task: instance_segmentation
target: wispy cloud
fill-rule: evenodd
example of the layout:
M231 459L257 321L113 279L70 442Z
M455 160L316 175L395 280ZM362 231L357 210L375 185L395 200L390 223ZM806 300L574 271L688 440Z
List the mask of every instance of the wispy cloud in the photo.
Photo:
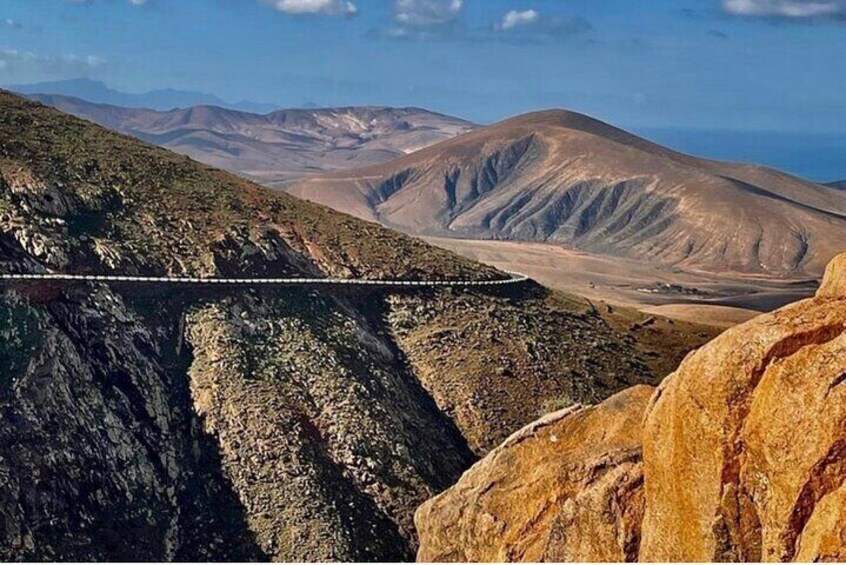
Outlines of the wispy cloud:
M270 5L281 12L293 15L318 15L348 17L354 16L359 12L357 7L351 0L260 0L260 2Z
M841 21L846 22L846 0L722 0L721 4L724 12L731 15L746 17L799 22L818 21Z
M448 25L453 23L460 17L464 4L463 0L394 0L393 6L394 18L397 23L402 26L419 27L428 27Z
M503 38L509 38L513 40L530 41L547 41L557 39L566 39L578 35L585 34L593 30L593 26L586 19L579 17L565 17L559 16L545 17L539 12L533 9L529 9L521 11L512 10L505 13L499 23L494 26L494 30Z
M3 26L4 27L12 29L19 30L23 28L22 24L18 21L10 18L8 18L1 21Z
M499 21L478 27L467 26L462 17L465 0L393 0L393 22L388 27L371 31L370 36L398 40L425 40L536 43L566 38L591 31L594 27L586 20L579 17L546 17L535 9L511 10L502 15Z
M498 27L500 30L508 30L517 27L531 25L537 23L540 17L538 12L533 9L529 9L522 11L512 10L507 12L503 17L501 22Z
M371 33L376 36L392 39L429 39L434 38L445 39L449 38L456 39L464 35L465 31L461 18L465 0L392 0L392 24L380 30L375 30Z

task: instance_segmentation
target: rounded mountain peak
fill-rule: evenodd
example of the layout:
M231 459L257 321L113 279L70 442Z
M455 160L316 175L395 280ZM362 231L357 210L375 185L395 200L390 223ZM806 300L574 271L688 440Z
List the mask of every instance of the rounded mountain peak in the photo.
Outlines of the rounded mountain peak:
M550 129L563 129L581 132L630 145L645 146L651 146L648 142L600 120L578 112L562 109L549 109L527 113L502 121L486 129L502 132L509 130L530 128L535 130Z

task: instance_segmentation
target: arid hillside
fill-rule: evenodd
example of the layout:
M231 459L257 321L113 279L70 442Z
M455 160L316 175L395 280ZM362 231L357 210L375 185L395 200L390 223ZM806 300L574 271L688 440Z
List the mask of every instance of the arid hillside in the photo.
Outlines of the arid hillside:
M7 560L399 560L412 558L418 544L411 517L417 505L455 482L476 459L540 413L571 402L593 403L635 383L657 383L673 362L710 335L692 326L614 318L582 299L555 293L531 283L507 289L322 290L295 287L220 289L6 282L0 291L0 518L0 558ZM0 92L0 270L5 273L72 273L260 277L287 276L428 279L497 279L504 274L404 235L271 190L11 94Z
M843 561L846 557L846 518L844 514L846 389L846 260L846 253L831 261L817 295L732 328L691 355L657 389L638 385L594 406L575 405L546 416L514 434L463 475L458 484L422 505L414 517L421 538L420 561L587 561L700 562Z
M524 241L559 244L594 253L631 258L653 264L694 271L774 275L819 274L826 263L846 243L846 193L762 167L709 161L676 153L584 115L556 110L524 115L474 131L382 165L306 179L289 187L291 194L411 233L443 237Z
M417 108L361 107L281 110L262 115L211 106L200 106L163 111L91 103L77 98L47 94L34 94L27 97L71 114L191 157L199 161L269 185L280 185L291 179L321 172L350 169L388 161L468 131L476 126L466 121Z

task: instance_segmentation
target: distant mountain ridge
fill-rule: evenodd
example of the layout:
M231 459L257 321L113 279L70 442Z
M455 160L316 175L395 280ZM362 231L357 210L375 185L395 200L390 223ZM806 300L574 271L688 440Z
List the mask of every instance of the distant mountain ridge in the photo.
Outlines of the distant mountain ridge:
M347 169L385 162L473 129L475 125L460 119L416 108L360 107L279 110L265 114L243 112L212 105L203 105L165 111L161 111L92 103L78 98L48 94L29 94L29 98L114 130L162 146L200 161L270 185L283 184L290 179L320 172Z
M412 234L448 237L550 242L598 254L636 258L653 264L714 273L797 274L817 276L829 259L846 246L846 199L843 192L764 167L711 161L681 154L584 115L559 109L523 115L477 130L391 162L353 171L317 176L291 185L290 193Z
M201 92L172 89L161 89L140 93L127 93L109 87L104 83L84 78L59 81L5 86L8 90L26 95L39 94L44 93L78 98L97 104L107 104L132 108L144 108L164 111L179 108L201 105L212 105L240 111L266 113L278 109L278 105L250 101L228 102L214 95Z
M846 190L846 180L841 180L843 181L837 181L829 183L826 183L826 186L829 186L837 189L841 189Z

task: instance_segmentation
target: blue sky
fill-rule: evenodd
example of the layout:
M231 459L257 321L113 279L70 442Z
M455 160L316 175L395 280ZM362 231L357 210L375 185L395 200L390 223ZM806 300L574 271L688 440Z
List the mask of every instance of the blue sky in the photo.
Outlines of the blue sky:
M625 127L681 127L841 133L846 129L846 0L125 0L3 0L0 4L0 84L24 83L87 76L124 91L141 91L168 87L209 92L232 101L245 99L285 106L376 104L421 106L485 122L538 108L563 107L585 112Z

